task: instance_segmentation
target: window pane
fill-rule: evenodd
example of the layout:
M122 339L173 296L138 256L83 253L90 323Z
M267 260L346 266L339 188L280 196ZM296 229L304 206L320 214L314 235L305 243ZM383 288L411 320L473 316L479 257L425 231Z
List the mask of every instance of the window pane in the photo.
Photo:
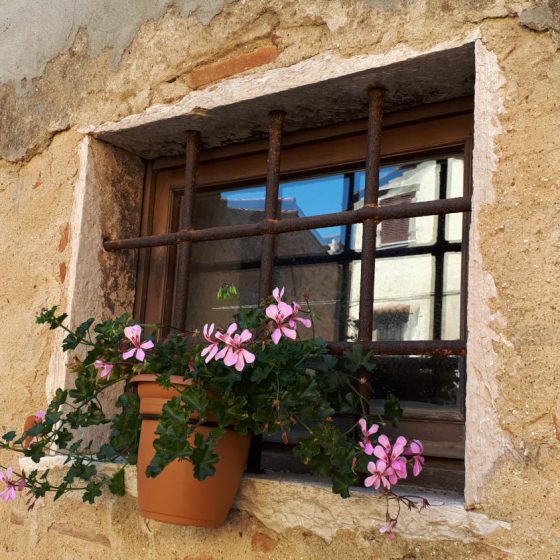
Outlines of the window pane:
M215 322L222 327L228 326L237 308L236 301L218 302L216 296L219 289L224 283L235 284L240 294L240 304L245 305L256 305L258 301L259 267L261 254L262 238L260 236L223 241L202 242L193 244L187 315L187 326L188 330L201 329L206 322ZM196 193L194 226L198 229L225 225L241 224L256 222L264 218L265 189L262 185L255 187Z
M189 293L187 315L187 326L189 330L200 329L206 323L214 322L221 327L226 327L231 323L232 315L237 311L237 304L234 300L218 301L216 297L219 289L223 284L234 284L237 288L240 295L239 302L245 306L258 305L259 263L261 248L261 237L255 237L224 242L220 241L203 242L194 244L193 249L191 271L189 283Z
M206 192L202 191L197 193L195 205L194 226L198 229L218 226L251 223L258 222L264 218L265 198L265 186L257 186L256 187Z
M439 405L449 407L457 407L460 390L460 371L463 366L463 358L454 356L448 357L404 356L378 356L375 360L376 366L372 375L372 382L375 402L384 401L388 395L393 394L398 397L405 411L410 414L412 408L422 409L426 405Z
M381 166L380 174L379 206L383 206L458 197L463 195L463 166L462 155L449 157ZM424 216L420 217L383 221L378 228L377 247L384 248L399 246L407 246L414 247L434 244L437 236L438 216ZM456 214L447 219L446 232L448 241L460 241L462 229L461 214ZM365 171L360 171L355 173L355 183L354 208L362 208L365 188ZM356 251L361 249L362 228L359 224L355 226L352 238L352 246Z
M457 339L460 331L460 254L448 252L460 248L450 244L460 242L462 234L462 214L441 218L434 216L385 221L378 227L375 290L374 340L427 340L435 338ZM302 303L304 294L309 294L312 309L319 317L317 334L329 340L355 340L357 333L361 266L360 259L362 224L281 234L277 237L276 267L272 284L285 287L290 296ZM260 237L194 244L189 319L198 316L198 306L212 307L214 314L203 321L227 316L216 307L215 294L223 282L234 283L240 289L243 304L256 305L262 242ZM383 165L380 174L380 205L402 204L445 197L461 196L463 189L463 164L461 156ZM339 212L362 206L365 182L364 171L357 171L283 182L280 186L281 219ZM256 222L264 218L265 186L259 186L201 193L197 194L195 228ZM205 297L197 297L196 290Z
M306 294L310 299L309 303L312 311L317 315L315 335L328 340L344 340L347 332L348 308L349 303L347 297L348 291L344 286L351 274L351 265L343 265L333 262L334 263L303 265L299 266L280 266L275 268L274 275L274 285L286 287L286 297L295 300L303 306ZM312 336L312 330L300 328L299 333L303 336Z
M281 201L281 218L289 218L319 215L344 211L348 209L348 192L350 184L350 178L342 174L338 174L281 183L279 193ZM277 251L277 256L314 255L328 255L339 254L344 250L347 227L343 226L331 227L284 234L278 238Z
M464 172L463 160L459 157L450 157L447 161L447 198L459 197L463 196L464 186L463 182ZM456 214L451 214L446 216L445 234L445 239L452 242L460 242L462 238L462 230L463 216L460 212Z
M444 257L444 272L442 318L442 339L460 339L460 299L461 277L461 262L462 258L461 253L446 253Z
M430 255L417 255L410 256L376 259L374 306L374 340L432 340L434 315L434 269L435 259Z

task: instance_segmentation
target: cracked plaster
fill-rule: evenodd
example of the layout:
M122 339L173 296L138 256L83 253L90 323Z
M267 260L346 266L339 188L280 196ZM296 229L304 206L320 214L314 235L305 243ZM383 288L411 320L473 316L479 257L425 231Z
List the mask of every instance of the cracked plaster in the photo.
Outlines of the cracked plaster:
M171 7L175 7L182 16L195 15L203 25L207 25L229 0L134 0L134 10L127 2L95 0L49 0L47 10L42 2L25 0L10 0L10 10L0 10L0 84L10 81L32 80L42 74L47 63L61 52L68 50L73 44L80 29L87 30L90 57L96 57L103 49L112 49L112 66L116 69L123 53L144 23L158 18ZM40 33L39 29L47 29L49 33Z

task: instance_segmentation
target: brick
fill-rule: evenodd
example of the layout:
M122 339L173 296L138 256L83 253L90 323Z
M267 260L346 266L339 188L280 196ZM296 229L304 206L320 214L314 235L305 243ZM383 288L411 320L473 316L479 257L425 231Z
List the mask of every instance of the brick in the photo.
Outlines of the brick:
M258 48L250 52L246 52L211 63L197 67L186 76L186 83L192 90L227 77L273 62L277 59L279 52L277 47L273 45L266 45Z
M277 540L269 536L264 533L259 532L254 534L251 540L251 546L253 551L268 552L272 551L277 545Z

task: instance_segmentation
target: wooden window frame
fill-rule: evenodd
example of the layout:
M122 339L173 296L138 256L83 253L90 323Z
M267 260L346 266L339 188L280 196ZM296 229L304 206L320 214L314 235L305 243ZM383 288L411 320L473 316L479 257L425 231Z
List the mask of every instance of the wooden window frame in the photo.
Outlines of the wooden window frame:
M380 104L370 103L370 118L317 129L295 132L281 138L282 126L271 126L272 142L256 141L203 151L197 159L198 143L195 133L187 143L187 187L190 181L190 197L194 196L195 188L202 190L267 183L267 219L274 221L277 211L278 187L280 180L347 170L365 165L370 195L365 204L376 209L379 191L377 181L380 165L434 155L441 156L462 151L464 155L464 193L458 210L450 204L436 204L438 219L443 221L448 213L463 212L463 221L461 301L461 332L459 341L426 341L372 342L372 316L363 323L361 308L359 342L381 354L466 355L466 273L471 181L472 124L473 102L471 97L448 102L438 103L387 115L381 128ZM187 215L180 218L181 229L172 240L166 228L180 210L177 196L180 191L185 192L185 158L162 158L149 162L145 187L141 237L134 240L108 241L104 247L109 250L138 247L153 247L140 250L135 317L153 322L154 309L162 309L174 300L177 308L177 296L167 279L177 272L170 267L172 247L180 242L179 249L183 253L178 260L188 269L189 253L192 242L187 235L183 240L176 237L182 232L191 231L193 200L189 201ZM464 422L464 382L460 390L461 410L455 415L426 414L423 410L412 411L411 418L419 422L442 421L458 426ZM375 238L378 223L387 218L379 213L372 218L364 218L351 223L364 223L364 235ZM261 283L261 295L268 292L274 258L273 250L267 266L268 282ZM332 352L339 352L353 343L334 342L331 347ZM373 281L365 299L373 311ZM161 294L160 299L148 303L147 292ZM272 231L263 235L273 244L276 233ZM405 218L423 215L407 212ZM375 242L372 256L366 257L373 262L375 258ZM283 144L280 163L280 140ZM162 180L168 187L161 188Z

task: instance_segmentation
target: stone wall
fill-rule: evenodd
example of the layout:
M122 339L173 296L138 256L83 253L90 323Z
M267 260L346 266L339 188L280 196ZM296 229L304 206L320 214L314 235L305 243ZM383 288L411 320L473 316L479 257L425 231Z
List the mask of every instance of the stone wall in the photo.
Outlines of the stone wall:
M43 407L53 386L54 339L34 322L34 313L45 305L73 306L86 278L74 277L80 244L99 242L98 231L120 232L118 214L106 222L103 208L87 233L73 230L78 204L112 168L132 196L108 194L122 215L137 205L142 162L103 144L89 148L95 156L88 178L80 174L85 130L141 112L153 105L176 103L192 91L209 87L235 75L262 76L268 69L288 67L327 52L343 59L358 55L383 55L392 51L425 52L437 45L478 36L477 48L498 77L491 83L477 83L478 92L491 92L475 106L475 126L487 131L490 151L474 146L482 174L475 178L487 189L477 202L476 229L470 236L480 290L491 295L484 302L471 300L470 329L484 324L479 351L485 365L469 379L471 396L479 394L485 403L487 424L467 426L480 434L480 454L471 455L472 486L478 489L468 501L482 513L507 524L467 542L439 531L440 519L427 527L425 540L407 535L390 544L372 529L342 529L328 542L305 526L272 530L245 511L233 511L225 527L215 531L174 527L145 521L136 514L134 497L102 499L96 507L83 505L73 498L46 500L28 514L23 504L1 508L0 558L157 558L207 560L225 558L556 558L560 543L560 486L556 480L560 465L560 371L558 365L558 301L560 282L558 207L560 196L560 107L559 2L523 0L323 0L141 1L98 3L79 0L53 0L46 9L40 2L18 0L0 8L0 229L2 244L0 251L0 358L6 382L0 396L0 429L18 425L27 414ZM119 310L128 303L126 263L115 263L125 287L103 303L103 310ZM115 292L112 278L102 277L105 255L99 250L97 263L90 263L95 290ZM488 426L501 437L490 440L484 437ZM497 467L483 469L497 459Z

